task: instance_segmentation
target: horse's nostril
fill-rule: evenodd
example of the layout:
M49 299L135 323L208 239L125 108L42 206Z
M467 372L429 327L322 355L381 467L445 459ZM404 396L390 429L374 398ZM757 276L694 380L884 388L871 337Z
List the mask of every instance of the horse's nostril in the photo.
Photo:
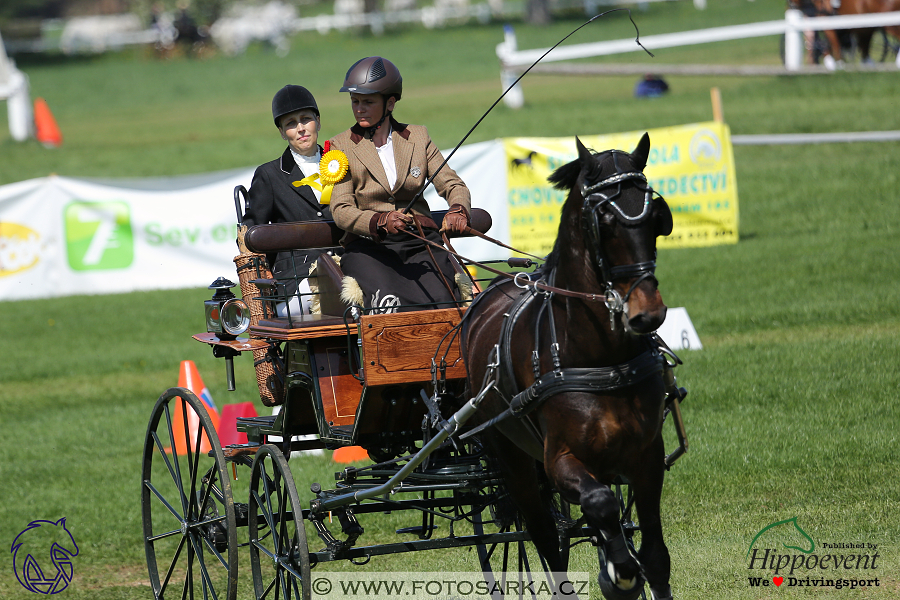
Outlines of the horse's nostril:
M643 312L631 317L628 321L629 328L636 333L643 334L649 333L657 329L663 322L665 318L665 309L659 315L651 315L647 313Z

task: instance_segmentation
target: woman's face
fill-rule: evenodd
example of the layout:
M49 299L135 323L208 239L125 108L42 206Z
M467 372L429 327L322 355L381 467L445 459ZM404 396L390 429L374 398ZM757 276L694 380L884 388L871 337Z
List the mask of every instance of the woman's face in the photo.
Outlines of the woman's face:
M281 117L281 124L279 128L283 137L298 154L309 156L315 155L317 151L317 137L320 125L319 120L315 113L309 109L302 109L288 114Z
M395 104L395 97L389 97L386 106L382 95L378 94L364 94L350 93L351 105L355 119L361 127L372 127L381 119L385 111L392 111Z

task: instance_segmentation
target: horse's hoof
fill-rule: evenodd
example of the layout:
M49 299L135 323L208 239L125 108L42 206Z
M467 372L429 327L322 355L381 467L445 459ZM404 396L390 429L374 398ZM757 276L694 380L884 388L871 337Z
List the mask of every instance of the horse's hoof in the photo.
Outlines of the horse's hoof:
M651 600L673 600L673 598L670 586L666 585L663 590L656 590L652 587L650 588L651 594Z
M602 561L598 577L598 583L604 597L608 600L636 600L642 593L644 586L644 579L642 575L638 574L633 578L628 580L619 579L616 574L612 563Z

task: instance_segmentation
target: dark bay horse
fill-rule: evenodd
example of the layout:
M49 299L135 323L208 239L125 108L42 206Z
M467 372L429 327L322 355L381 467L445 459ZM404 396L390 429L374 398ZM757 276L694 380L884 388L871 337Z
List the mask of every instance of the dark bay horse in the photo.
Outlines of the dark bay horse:
M646 133L632 153L613 150L594 154L576 140L579 158L557 170L549 179L557 188L571 190L563 208L557 241L543 268L538 290L519 279L490 286L468 310L463 341L470 388L476 393L488 379L496 382L475 418L492 418L513 406L515 415L484 429L485 442L504 470L506 485L550 571L565 572L556 526L542 490L548 481L566 502L580 505L588 525L600 532L601 560L600 584L605 596L623 599L638 597L646 577L654 599L670 598L670 558L661 533L660 500L665 466L662 434L665 361L648 337L665 319L666 311L654 277L657 236L671 234L672 215L664 200L650 189L643 174L651 144ZM610 486L616 476L626 476L633 492L641 526L641 547L635 559L628 550L619 519L619 504Z

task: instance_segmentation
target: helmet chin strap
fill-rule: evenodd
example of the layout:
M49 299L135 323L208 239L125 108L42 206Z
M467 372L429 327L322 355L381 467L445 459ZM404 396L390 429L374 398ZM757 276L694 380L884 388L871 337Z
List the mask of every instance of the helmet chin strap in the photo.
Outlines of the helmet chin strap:
M386 119L391 116L391 112L386 109L388 98L384 98L384 102L382 107L383 111L383 115L377 123L372 126L365 128L364 135L366 139L372 140L377 131L379 130Z

